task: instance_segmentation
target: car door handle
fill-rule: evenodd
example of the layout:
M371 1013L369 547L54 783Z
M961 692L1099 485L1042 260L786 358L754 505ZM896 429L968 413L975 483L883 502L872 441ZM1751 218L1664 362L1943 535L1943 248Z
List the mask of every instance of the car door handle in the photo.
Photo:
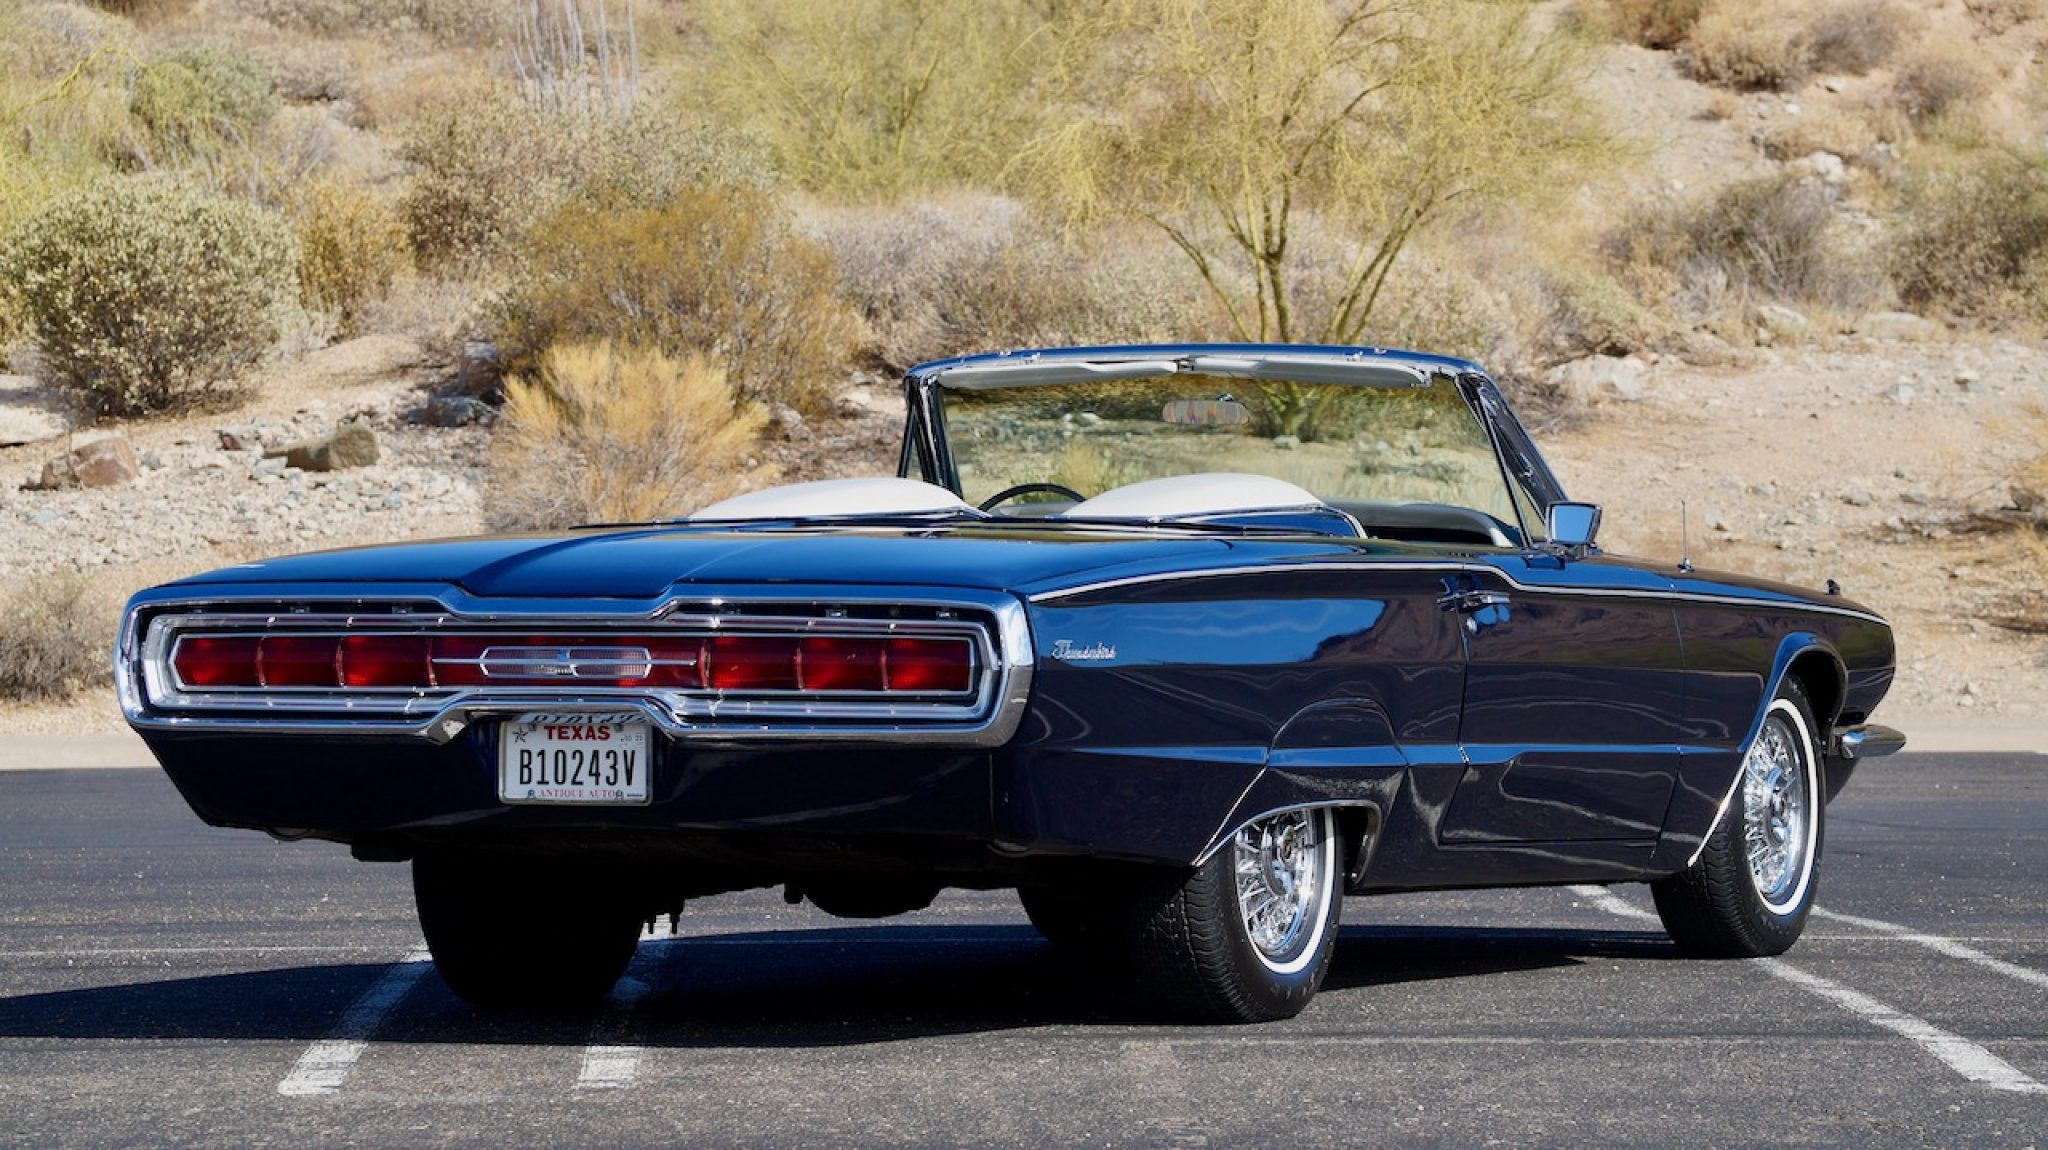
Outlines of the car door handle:
M1504 607L1508 605L1511 597L1507 592L1461 588L1447 592L1436 601L1442 610L1475 613L1490 607Z

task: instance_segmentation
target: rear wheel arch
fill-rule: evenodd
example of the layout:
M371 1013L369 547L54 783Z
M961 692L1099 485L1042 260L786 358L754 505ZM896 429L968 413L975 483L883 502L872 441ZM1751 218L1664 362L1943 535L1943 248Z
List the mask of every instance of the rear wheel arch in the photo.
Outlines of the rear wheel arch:
M1820 728L1815 734L1825 746L1829 732L1840 715L1846 694L1847 672L1842 660L1830 649L1815 640L1790 659L1780 679L1795 679L1804 689L1808 703ZM1766 706L1775 693L1775 684L1772 695L1766 699Z

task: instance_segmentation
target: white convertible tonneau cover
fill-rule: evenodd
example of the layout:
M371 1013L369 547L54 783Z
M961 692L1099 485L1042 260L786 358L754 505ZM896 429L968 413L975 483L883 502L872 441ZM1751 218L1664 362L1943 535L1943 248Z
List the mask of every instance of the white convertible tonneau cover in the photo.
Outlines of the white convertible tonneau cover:
M740 495L709 505L688 516L691 521L750 519L820 518L973 512L973 508L945 488L920 481L894 477L864 477L783 485Z
M1309 491L1278 478L1246 473L1202 473L1146 481L1114 488L1072 506L1061 514L1061 518L1128 519L1146 520L1320 507L1324 504Z

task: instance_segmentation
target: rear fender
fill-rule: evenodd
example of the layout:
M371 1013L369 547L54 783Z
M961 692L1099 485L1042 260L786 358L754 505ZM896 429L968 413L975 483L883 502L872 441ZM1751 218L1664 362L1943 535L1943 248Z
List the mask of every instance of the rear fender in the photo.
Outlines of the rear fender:
M1331 808L1338 812L1339 832L1346 838L1346 877L1354 882L1367 866L1384 812L1391 807L1405 777L1408 761L1394 737L1391 723L1380 705L1366 700L1345 699L1321 702L1299 712L1276 736L1264 770L1254 779L1193 862L1199 865L1225 846L1243 828L1263 818L1293 810Z

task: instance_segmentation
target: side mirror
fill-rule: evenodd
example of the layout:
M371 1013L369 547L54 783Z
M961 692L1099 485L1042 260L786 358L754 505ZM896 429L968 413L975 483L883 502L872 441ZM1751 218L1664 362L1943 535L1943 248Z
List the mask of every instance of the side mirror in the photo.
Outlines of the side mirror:
M1599 504L1573 502L1560 502L1549 505L1545 516L1546 528L1551 544L1572 550L1593 547L1601 521L1602 510Z

